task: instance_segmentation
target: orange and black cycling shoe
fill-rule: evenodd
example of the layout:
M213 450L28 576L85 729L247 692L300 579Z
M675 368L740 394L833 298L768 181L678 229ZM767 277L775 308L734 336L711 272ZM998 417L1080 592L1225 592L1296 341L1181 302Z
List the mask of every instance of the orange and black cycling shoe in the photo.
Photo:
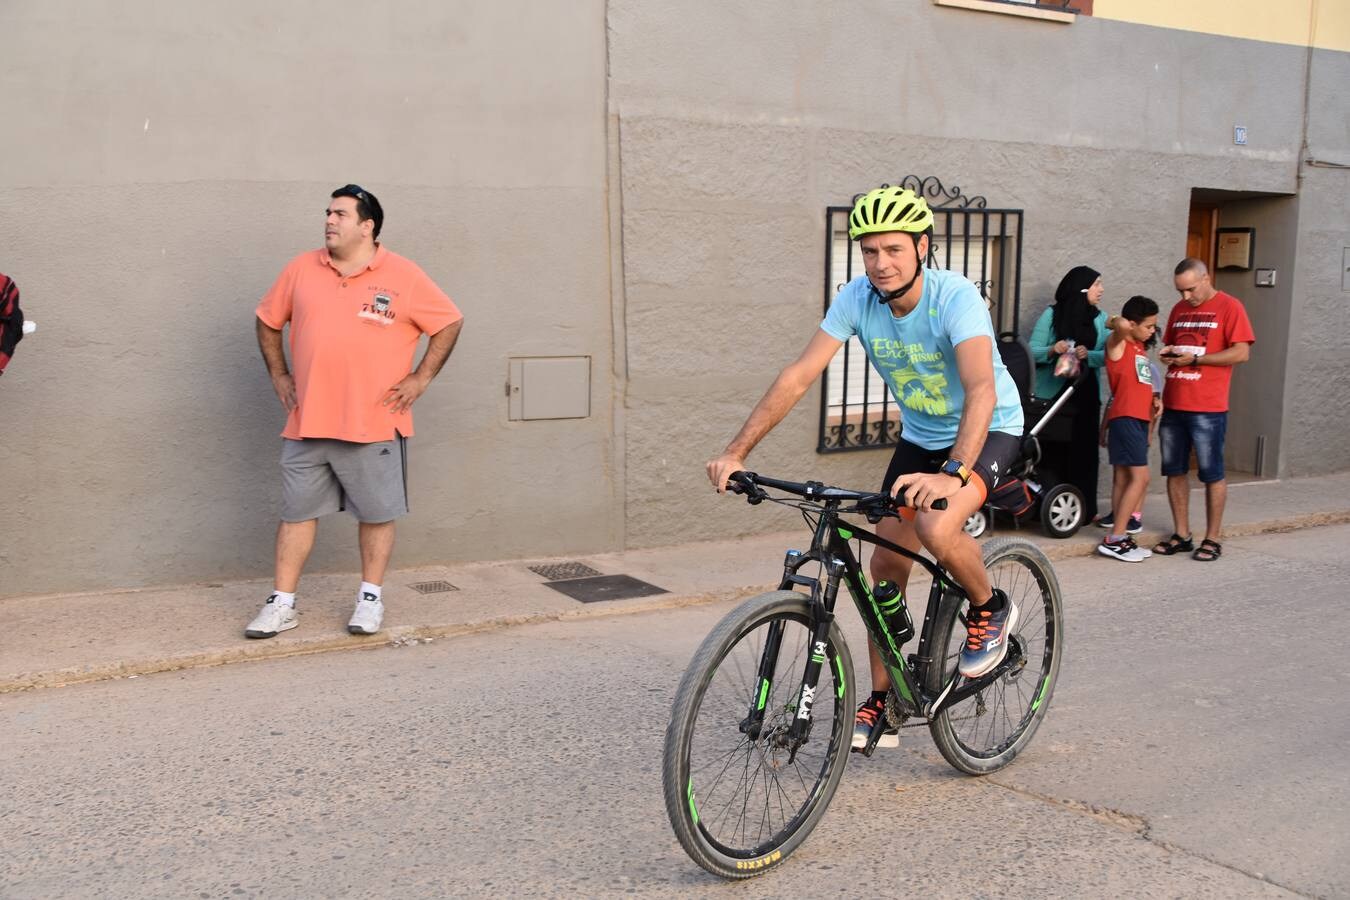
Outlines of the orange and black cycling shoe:
M895 748L899 746L898 728L888 724L885 712L885 701L877 698L870 698L859 707L856 715L851 747L855 751L868 750L869 744L873 747Z

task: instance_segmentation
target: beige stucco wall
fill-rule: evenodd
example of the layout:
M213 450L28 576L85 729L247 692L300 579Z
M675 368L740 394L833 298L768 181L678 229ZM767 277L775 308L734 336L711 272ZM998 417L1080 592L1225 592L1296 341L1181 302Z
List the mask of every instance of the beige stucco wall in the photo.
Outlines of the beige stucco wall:
M115 5L60 2L0 4L0 118L7 130L0 175L0 268L17 279L38 332L23 342L0 384L7 534L0 546L0 595L270 574L282 416L255 346L252 308L291 255L319 246L329 191L352 180L377 193L386 209L385 244L419 263L461 306L468 320L455 355L415 409L417 435L411 444L413 512L402 525L396 565L602 549L622 538L613 477L612 365L603 3L461 2L450 4L185 4L137 0ZM592 355L592 416L587 420L507 422L507 358L520 355ZM351 519L325 519L310 568L352 570L357 564Z
M655 9L636 0L611 2L611 109L620 120L630 375L627 439L627 505L630 543L662 543L693 532L709 535L792 525L791 514L746 508L707 494L700 464L726 444L775 373L803 347L821 318L824 210L869 187L909 174L932 175L987 198L991 206L1025 208L1022 307L1024 332L1048 302L1062 273L1081 262L1103 271L1111 308L1138 292L1155 297L1165 311L1174 303L1171 270L1183 253L1192 188L1288 195L1297 191L1307 49L1089 18L1068 25L910 2L683 4ZM785 477L816 477L860 487L875 485L888 459L886 450L819 456L814 452L819 398L814 390L750 458L751 468ZM1259 382L1283 378L1286 355L1276 339L1239 376ZM1249 145L1233 145L1233 125L1248 127ZM669 340L694 331L699 340Z
M1301 163L1302 159L1346 160L1345 53L1086 16L1068 25L938 6L927 0L750 2L597 0L568 4L471 0L380 9L349 3L275 6L254 0L215 8L137 0L113 8L58 2L0 4L0 33L13 38L0 62L0 118L21 140L7 142L0 172L0 269L17 277L39 333L24 343L0 387L9 535L0 546L0 595L265 575L270 572L281 415L254 346L252 306L290 256L318 245L321 211L333 186L358 180L383 199L387 245L419 262L465 309L468 324L454 357L417 408L412 513L403 526L395 564L569 554L796 526L792 514L712 496L701 465L727 442L775 373L803 347L821 317L824 209L882 181L929 174L1000 207L1025 208L1021 323L1027 329L1068 267L1087 262L1105 273L1108 306L1142 292L1171 307L1171 269L1183 250L1192 188L1238 193L1263 229L1295 225L1285 335L1262 336L1257 357L1236 376L1261 403L1278 394L1300 420L1276 413L1280 470L1296 475L1350 464L1306 446L1350 447L1339 403L1345 350L1325 325L1342 301L1335 275L1346 231L1345 171ZM507 422L507 358L534 355L592 356L592 416L567 421ZM751 458L760 471L872 486L886 463L885 451L817 456L815 389ZM313 569L354 569L353 523L340 516L324 522ZM1287 345L1316 349L1294 376ZM1234 124L1248 127L1249 145L1232 144Z

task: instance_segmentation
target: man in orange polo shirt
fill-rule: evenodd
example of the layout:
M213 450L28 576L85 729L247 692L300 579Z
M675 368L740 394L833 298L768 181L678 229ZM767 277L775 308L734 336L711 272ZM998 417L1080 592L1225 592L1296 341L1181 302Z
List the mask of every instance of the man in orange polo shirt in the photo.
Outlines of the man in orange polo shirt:
M440 370L455 345L464 318L455 305L416 264L387 250L378 241L384 214L376 197L351 183L333 192L326 214L325 247L294 258L256 308L258 342L277 396L288 413L282 451L283 492L281 521L277 533L274 590L244 633L251 638L268 638L298 625L294 596L302 570L314 543L318 516L348 508L358 519L363 579L348 630L356 635L377 633L384 615L381 586L394 544L396 518L408 512L405 440L413 434L411 407ZM412 370L415 349L422 334L432 336L421 362ZM292 370L287 367L281 330L289 323Z

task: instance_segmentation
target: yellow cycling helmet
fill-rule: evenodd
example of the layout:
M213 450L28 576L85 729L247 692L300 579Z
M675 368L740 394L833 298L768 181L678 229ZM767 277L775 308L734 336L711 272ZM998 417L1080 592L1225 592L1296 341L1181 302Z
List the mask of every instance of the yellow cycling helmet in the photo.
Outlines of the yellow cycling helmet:
M851 240L857 240L866 234L901 231L917 235L927 231L933 226L933 215L926 201L908 189L888 186L883 186L867 193L857 200L849 217L849 234Z

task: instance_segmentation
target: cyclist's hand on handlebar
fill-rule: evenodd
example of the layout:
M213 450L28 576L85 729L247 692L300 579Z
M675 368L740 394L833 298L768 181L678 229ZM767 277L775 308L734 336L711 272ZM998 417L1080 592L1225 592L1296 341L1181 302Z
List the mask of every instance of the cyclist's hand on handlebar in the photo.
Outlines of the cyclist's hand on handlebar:
M899 476L891 487L891 496L897 496L903 491L908 506L924 511L932 509L935 501L949 498L955 495L962 485L960 480L949 475L938 473L930 474L912 473Z
M709 478L716 491L721 493L726 491L728 477L734 473L745 469L745 459L727 452L707 461L706 470Z

